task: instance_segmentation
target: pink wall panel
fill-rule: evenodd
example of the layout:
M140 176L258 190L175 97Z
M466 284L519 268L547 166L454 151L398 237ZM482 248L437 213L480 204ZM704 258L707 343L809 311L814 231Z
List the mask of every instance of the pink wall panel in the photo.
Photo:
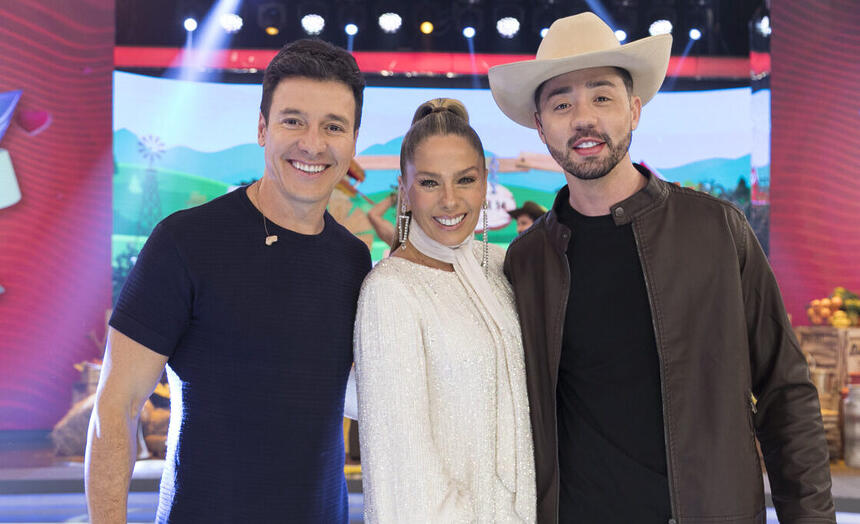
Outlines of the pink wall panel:
M69 408L72 386L78 375L72 364L101 355L89 334L100 340L104 335L105 310L110 307L110 259L112 155L111 146L111 113L114 28L114 1L104 0L18 0L0 3L0 92L23 90L15 115L0 145L9 152L22 197L18 203L0 210L0 284L6 291L0 295L0 430L50 429ZM48 119L50 123L35 135L27 132Z
M770 258L794 324L808 324L805 307L809 300L826 296L838 285L860 292L860 94L860 11L856 0L834 0L810 2L806 0L775 0L772 12L772 150Z

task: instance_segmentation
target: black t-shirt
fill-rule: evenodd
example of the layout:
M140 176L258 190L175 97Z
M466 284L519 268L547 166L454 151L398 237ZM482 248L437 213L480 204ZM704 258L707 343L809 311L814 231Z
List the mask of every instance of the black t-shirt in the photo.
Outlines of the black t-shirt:
M666 463L658 355L646 288L631 224L617 226L610 216L588 217L581 215L564 202L558 210L560 221L573 231L567 252L571 273L570 291L565 323L557 393L560 478L560 521L583 523L666 523L671 516Z
M348 518L347 493L343 471L344 455L342 417L346 380L353 360L352 345L357 298L364 277L371 267L368 248L326 213L324 229L319 235L304 235L267 223L269 234L278 235L278 241L267 247L262 217L242 188L206 204L173 214L159 224L146 243L120 295L110 325L156 352L169 356L168 371L171 388L171 421L157 522L346 522Z

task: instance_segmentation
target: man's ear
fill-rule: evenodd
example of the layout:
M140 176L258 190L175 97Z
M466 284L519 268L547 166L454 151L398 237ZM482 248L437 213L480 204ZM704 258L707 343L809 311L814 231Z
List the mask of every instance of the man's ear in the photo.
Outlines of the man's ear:
M258 143L261 147L265 147L266 131L266 121L261 111L258 121L257 138Z
M641 114L642 105L641 98L635 95L631 97L631 105L632 121L631 130L635 130L638 126L638 124Z

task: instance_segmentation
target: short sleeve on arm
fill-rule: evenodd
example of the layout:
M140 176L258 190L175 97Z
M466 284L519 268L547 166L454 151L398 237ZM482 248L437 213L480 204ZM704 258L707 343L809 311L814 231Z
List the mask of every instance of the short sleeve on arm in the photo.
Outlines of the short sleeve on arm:
M167 226L162 221L155 228L140 253L119 296L109 324L115 329L151 350L170 357L190 321L193 291L187 268L178 251Z

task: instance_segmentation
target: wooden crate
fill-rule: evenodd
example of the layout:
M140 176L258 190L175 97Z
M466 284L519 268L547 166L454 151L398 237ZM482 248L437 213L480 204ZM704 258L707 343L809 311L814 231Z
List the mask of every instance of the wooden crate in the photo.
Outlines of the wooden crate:
M810 378L818 390L823 422L831 460L835 460L842 457L842 435L841 418L842 402L841 391L848 383L849 373L860 373L860 328L835 328L831 326L805 326L795 328L801 349L810 365Z
M855 373L860 373L860 327L854 327L850 328L840 329L843 339L843 344L846 363L846 379L848 374Z
M810 377L818 390L820 398L838 394L847 381L846 358L844 329L827 326L802 326L794 329L800 343L800 347L807 359L810 369Z

